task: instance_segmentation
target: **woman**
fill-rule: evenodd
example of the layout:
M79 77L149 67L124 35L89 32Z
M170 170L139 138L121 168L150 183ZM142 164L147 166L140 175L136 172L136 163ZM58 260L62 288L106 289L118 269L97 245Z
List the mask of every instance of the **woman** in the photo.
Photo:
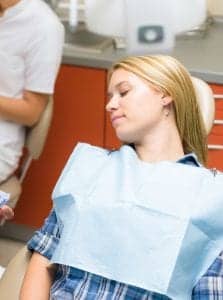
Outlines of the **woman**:
M118 137L124 144L118 151L110 151L84 144L78 144L70 158L53 192L54 208L44 225L28 243L28 247L34 252L21 289L21 300L32 299L168 299L211 299L222 296L223 279L221 270L222 260L221 255L215 260L222 248L221 225L221 206L222 193L220 189L223 180L218 177L214 178L210 171L202 167L200 163L205 164L207 151L205 130L190 75L178 61L171 57L158 55L126 58L115 64L109 72L108 101L106 108L110 115L112 124ZM207 193L207 188L210 184L212 193ZM213 195L213 199L206 199L207 194ZM212 210L210 222L208 212ZM215 243L211 242L214 235Z
M46 105L49 95L53 94L54 86L62 55L64 32L63 27L56 15L50 9L45 3L40 0L0 0L0 103L0 182L4 181L14 172L18 165L21 156L24 143L25 133L25 127L33 126L38 120Z

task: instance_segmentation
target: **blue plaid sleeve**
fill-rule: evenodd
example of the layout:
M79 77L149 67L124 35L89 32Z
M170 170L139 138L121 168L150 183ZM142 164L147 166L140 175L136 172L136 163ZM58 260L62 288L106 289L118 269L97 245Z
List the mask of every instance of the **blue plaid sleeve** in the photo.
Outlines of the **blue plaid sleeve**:
M223 252L221 252L207 271L198 282L196 286L194 287L192 295L192 300L210 300L219 299L217 300L223 299Z
M38 230L34 233L33 237L29 240L27 246L29 250L38 252L39 253L45 257L49 259L51 259L52 256L58 244L60 237L60 229L56 214L54 210L52 210L48 217L46 219L43 226Z

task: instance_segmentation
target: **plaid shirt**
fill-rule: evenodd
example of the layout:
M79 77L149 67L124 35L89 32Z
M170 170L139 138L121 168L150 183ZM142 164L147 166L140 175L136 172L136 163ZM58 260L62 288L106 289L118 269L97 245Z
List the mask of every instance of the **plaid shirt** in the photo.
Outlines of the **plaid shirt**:
M67 266L63 265L58 265L55 279L51 289L51 300L133 300L168 300L169 298L163 295L147 291L143 289L128 285L104 278L100 276ZM191 299L196 300L223 300L223 251L216 259L194 288L192 294ZM50 259L59 241L60 237L59 227L57 223L57 218L53 209L49 216L46 220L42 228L36 232L28 244L28 249L38 252L49 259ZM189 154L177 162L200 166L193 154ZM148 269L148 277L150 271Z

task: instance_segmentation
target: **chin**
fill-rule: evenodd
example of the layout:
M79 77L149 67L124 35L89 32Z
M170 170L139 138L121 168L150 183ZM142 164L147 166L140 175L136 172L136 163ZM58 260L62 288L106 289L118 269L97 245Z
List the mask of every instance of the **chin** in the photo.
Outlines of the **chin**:
M136 140L136 138L135 138L129 134L120 133L116 132L116 135L119 140L124 144L134 144Z

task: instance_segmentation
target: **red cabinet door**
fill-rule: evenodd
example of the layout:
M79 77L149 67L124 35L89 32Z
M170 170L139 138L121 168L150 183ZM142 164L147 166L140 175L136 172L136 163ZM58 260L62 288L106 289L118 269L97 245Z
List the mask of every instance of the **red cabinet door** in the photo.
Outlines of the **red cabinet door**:
M104 104L106 76L106 71L97 69L86 68L63 65L60 71L56 85L54 100L54 110L52 124L43 153L38 161L33 161L23 184L23 191L16 208L14 222L36 227L41 225L45 216L47 216L52 205L51 198L51 194L58 177L75 145L79 141L87 142L100 146L104 146L104 129L105 115Z
M209 147L208 156L208 166L212 168L216 168L222 171L223 171L223 85L211 84L210 84L215 96L215 119L213 127L210 134L209 133L208 142Z

